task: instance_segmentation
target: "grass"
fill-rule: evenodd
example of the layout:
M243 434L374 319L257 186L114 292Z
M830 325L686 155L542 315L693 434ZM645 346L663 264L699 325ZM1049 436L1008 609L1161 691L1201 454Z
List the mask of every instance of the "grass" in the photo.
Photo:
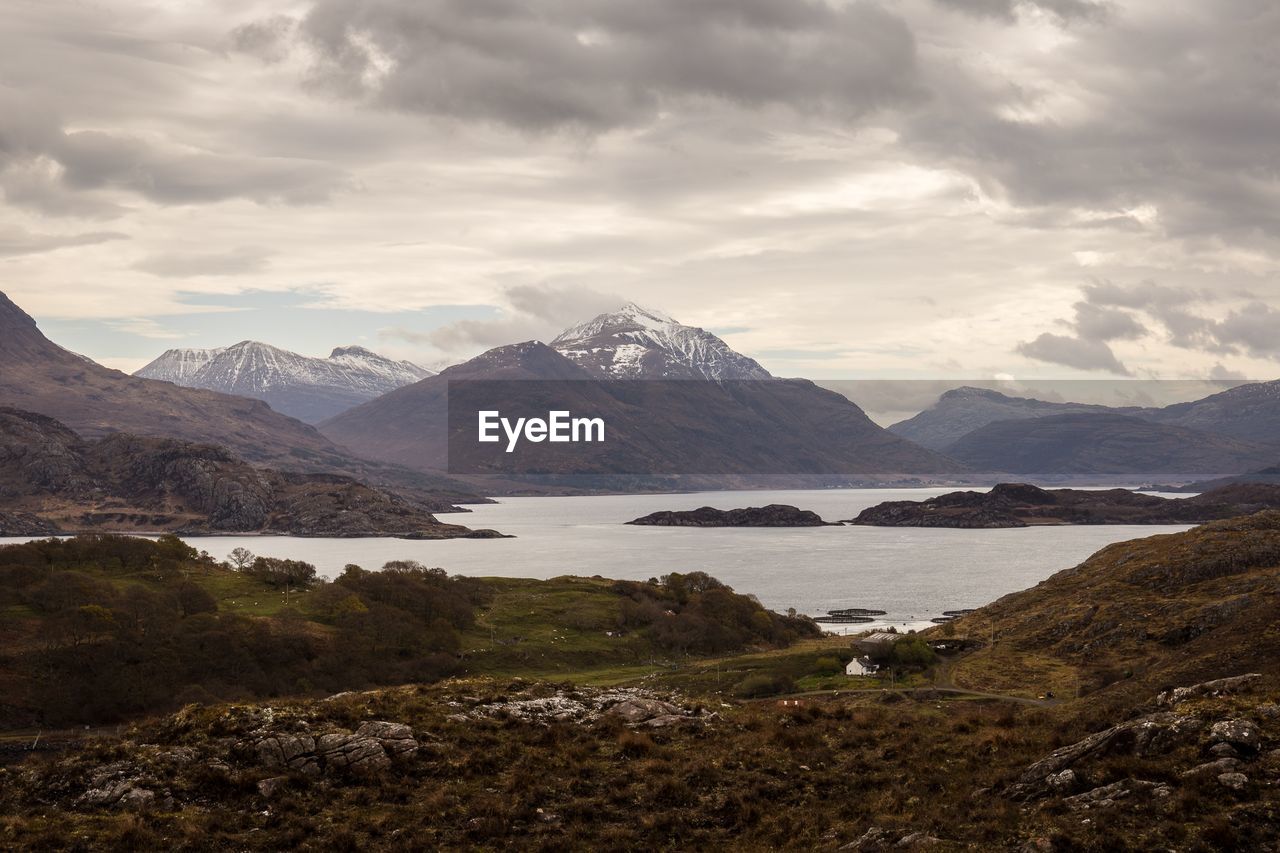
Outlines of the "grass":
M1058 698L1075 697L1078 693L1081 682L1081 671L1078 667L1059 657L998 643L994 648L989 647L962 657L951 667L951 678L955 687L979 692L998 693L1033 698L1051 692Z

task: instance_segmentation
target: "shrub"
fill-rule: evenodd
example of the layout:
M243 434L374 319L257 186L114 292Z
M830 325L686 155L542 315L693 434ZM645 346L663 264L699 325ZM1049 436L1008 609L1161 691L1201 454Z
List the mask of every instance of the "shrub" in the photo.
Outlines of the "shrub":
M757 673L748 676L736 686L734 691L737 696L744 698L757 698L794 692L795 686L791 678L785 675L768 673Z

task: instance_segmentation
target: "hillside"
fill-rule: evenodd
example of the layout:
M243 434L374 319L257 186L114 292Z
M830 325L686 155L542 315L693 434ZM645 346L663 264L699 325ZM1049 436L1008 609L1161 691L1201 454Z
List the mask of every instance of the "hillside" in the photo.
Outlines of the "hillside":
M307 357L258 342L244 341L232 346L212 349L172 349L137 371L134 376L167 381L184 387L201 388L263 400L275 410L308 423L316 423L397 388L430 376L432 372L405 361L394 361L360 347L338 347L325 359Z
M1111 408L1100 405L1050 402L1029 398L1014 397L992 390L965 386L945 392L933 406L909 419L890 425L889 431L930 449L944 451L969 433L996 422L1085 413L1131 413L1137 410Z
M221 447L120 433L88 441L51 417L0 407L0 494L4 494L6 512L20 515L0 521L0 535L47 535L55 533L99 531L180 531L186 533L277 533L308 536L410 535L428 538L492 535L492 531L473 531L461 526L440 523L424 505L337 475L295 473L251 466Z
M1077 413L995 422L969 433L945 449L947 454L976 469L1042 477L1135 476L1168 477L1235 474L1257 468L1273 460L1274 451L1258 445L1175 426L1154 423L1135 417L1117 414Z
M903 850L1272 850L1280 841L1280 662L1275 658L1280 512L1112 546L1081 565L930 632L948 644L979 646L917 672L876 680L837 676L850 655L848 638L805 639L789 647L742 646L758 613L743 596L704 600L716 588L705 577L673 576L658 584L612 584L601 579L466 581L405 564L377 574L355 570L284 605L282 594L247 575L196 563L177 573L170 561L192 558L173 543L105 539L98 547L133 549L98 569L85 539L66 543L62 552L0 549L0 591L25 603L3 609L5 699L20 696L24 635L39 607L76 609L87 591L118 621L65 633L63 666L86 666L100 644L131 644L132 656L184 688L177 697L141 693L182 709L94 735L43 732L46 757L0 771L0 833L20 850L83 846L92 849L277 849L310 845L330 849L475 848ZM120 713L110 701L138 702L125 681L108 683L87 705L66 692L80 682L61 678L42 699L67 712ZM186 657L145 653L189 634L218 655L204 672ZM418 670L405 687L347 690L318 698L336 682L371 684ZM233 668L248 697L219 703L220 677ZM667 613L698 615L701 631L669 633ZM779 699L748 699L793 690L816 679L837 689ZM423 626L430 611L448 614L430 631L381 632L379 625ZM131 615L148 606L170 613L143 632ZM268 698L299 671L307 674L295 698ZM205 599L187 592L189 616L173 596L184 583L211 592ZM740 625L710 657L715 625Z
M604 381L543 343L528 342L499 348L351 410L319 425L327 436L367 457L426 470L448 468L452 473L513 478L536 473L542 477L593 475L630 477L628 484L640 488L635 477L672 475L744 476L761 475L888 475L955 476L964 469L954 461L888 434L847 399L804 380L700 381ZM611 439L590 445L525 444L509 455L496 445L481 445L475 441L476 423L461 413L469 401L481 401L487 388L491 389L489 401L509 414L545 416L550 408L604 418ZM449 382L473 380L461 388L475 396L455 399L450 420ZM458 441L449 446L450 431Z
M1054 689L1063 694L1096 694L1091 702L1122 702L1155 693L1167 685L1183 685L1246 672L1261 672L1272 685L1280 675L1280 658L1275 653L1280 635L1280 511L1271 510L1249 516L1210 523L1182 533L1155 536L1111 545L1076 567L1058 573L1028 590L1008 595L944 627L947 633L985 638L994 630L997 651L960 660L955 669L956 684L998 689L1019 680L1022 689Z
M40 332L34 320L0 292L0 405L51 416L86 438L94 439L120 432L146 437L169 438L224 447L251 464L265 464L282 470L344 474L402 492L436 511L451 511L453 503L483 501L471 487L439 475L426 474L357 458L306 424L271 409L265 402L201 389L185 388L166 382L134 377L102 366L58 346Z
M921 501L890 501L868 508L847 523L874 526L960 528L1012 528L1039 525L1084 524L1194 524L1251 514L1264 509L1280 509L1280 487L1260 484L1230 485L1183 499L1173 499L1121 489L1100 490L1044 489L1032 485L1001 483L987 492L959 491Z
M1160 409L1143 410L1141 417L1160 423L1192 429L1273 447L1280 446L1280 380L1245 384L1196 401L1171 405Z

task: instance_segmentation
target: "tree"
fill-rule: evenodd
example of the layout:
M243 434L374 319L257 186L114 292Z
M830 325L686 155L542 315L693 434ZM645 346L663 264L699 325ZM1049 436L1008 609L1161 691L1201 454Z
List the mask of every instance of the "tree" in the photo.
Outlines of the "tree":
M314 565L302 561L267 557L257 557L245 572L251 576L275 587L284 587L287 601L291 590L295 588L306 588L316 580L316 569Z
M217 602L210 593L200 586L191 582L185 582L178 586L175 594L184 617L188 617L198 613L215 613L218 608Z
M238 571L245 571L256 559L254 554L246 548L242 547L237 547L230 552L227 559L229 563Z

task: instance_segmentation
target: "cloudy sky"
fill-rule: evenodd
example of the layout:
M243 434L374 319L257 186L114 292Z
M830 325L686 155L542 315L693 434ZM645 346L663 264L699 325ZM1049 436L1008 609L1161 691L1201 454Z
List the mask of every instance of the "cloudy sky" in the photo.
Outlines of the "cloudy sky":
M212 0L190 1L0 0L0 286L57 341L115 367L132 370L170 346L216 346L251 337L313 355L353 342L437 366L506 342L541 337L629 298L717 332L777 374L819 377L1277 377L1280 366L1280 6L1272 0L855 0Z

